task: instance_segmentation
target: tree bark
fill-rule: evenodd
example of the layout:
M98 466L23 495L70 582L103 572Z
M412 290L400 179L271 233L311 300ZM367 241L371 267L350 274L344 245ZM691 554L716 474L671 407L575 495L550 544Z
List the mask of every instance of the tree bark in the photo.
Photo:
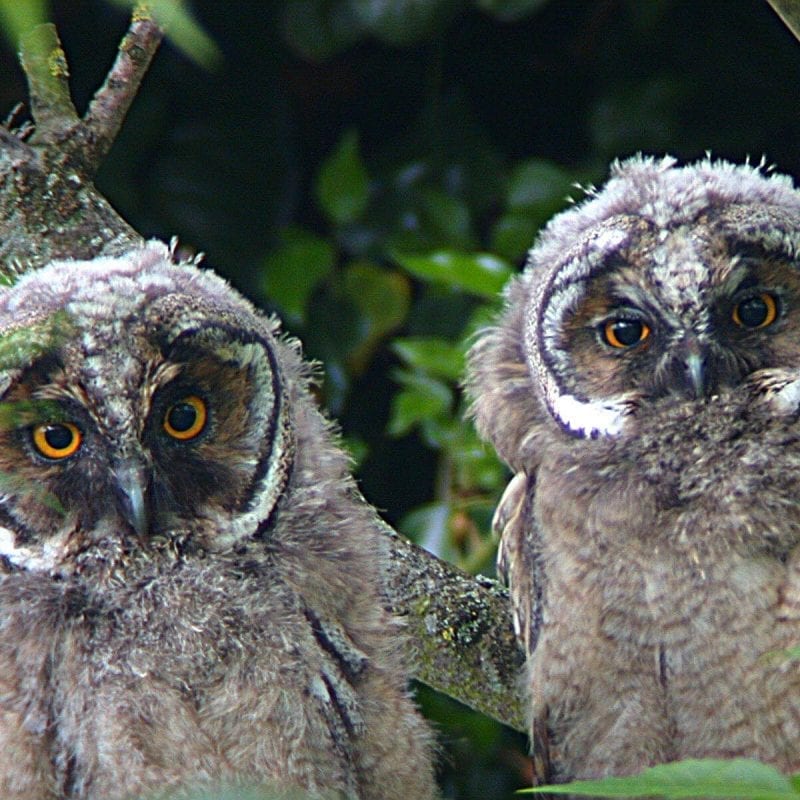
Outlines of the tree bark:
M0 269L8 276L60 258L86 259L120 253L142 243L142 237L125 222L93 186L93 178L107 154L164 33L142 4L134 12L130 27L120 46L116 61L81 119L70 99L67 62L53 25L37 27L22 43L21 62L28 81L33 126L25 124L15 130L0 126ZM494 581L465 574L402 538L387 525L384 530L393 554L391 571L385 580L386 605L406 620L413 639L413 662L418 680L518 730L526 730L523 704L517 692L517 677L524 659L513 634L508 593Z

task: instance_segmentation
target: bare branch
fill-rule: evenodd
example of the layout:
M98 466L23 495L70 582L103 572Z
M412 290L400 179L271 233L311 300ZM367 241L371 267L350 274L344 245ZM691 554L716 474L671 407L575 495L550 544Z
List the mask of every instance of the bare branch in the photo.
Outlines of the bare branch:
M79 118L71 99L68 82L69 74L66 58L54 24L37 25L30 33L22 37L20 55L21 63L28 80L31 111L37 127L33 141L54 141L63 137L78 124Z
M518 690L520 672L525 659L515 639L508 594L497 582L486 578L476 578L435 557L397 534L387 524L386 533L391 538L392 556L390 574L386 577L385 593L390 609L405 619L414 643L415 676L420 681L521 732L527 732L524 704Z
M83 119L92 151L88 155L88 162L93 167L92 174L96 172L115 140L130 106L137 93L142 80L163 38L164 32L156 23L144 4L140 4L134 11L129 30L119 45L117 57L102 86L95 95Z

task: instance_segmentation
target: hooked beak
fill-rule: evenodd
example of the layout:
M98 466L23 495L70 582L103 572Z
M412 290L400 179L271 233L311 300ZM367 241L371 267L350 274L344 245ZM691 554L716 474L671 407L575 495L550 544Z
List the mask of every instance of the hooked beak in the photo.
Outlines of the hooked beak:
M146 473L144 468L141 464L131 461L122 462L114 471L117 507L120 514L139 536L146 534L149 528L149 514L145 496L147 483Z
M718 371L711 352L711 348L700 340L693 333L687 333L674 349L671 361L670 378L673 382L671 387L679 389L682 394L690 398L697 399L709 396L717 389Z
M684 373L687 387L693 394L696 399L702 397L706 394L707 384L707 379L706 358L699 352L692 352L685 358L684 365L685 369Z

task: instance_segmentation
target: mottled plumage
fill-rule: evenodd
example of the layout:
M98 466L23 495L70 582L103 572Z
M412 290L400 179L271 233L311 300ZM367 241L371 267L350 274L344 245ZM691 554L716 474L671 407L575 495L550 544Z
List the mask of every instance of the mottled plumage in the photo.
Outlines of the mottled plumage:
M216 276L191 264L174 264L166 246L154 242L123 257L49 264L0 293L0 682L0 795L4 798L129 798L200 785L236 784L306 790L315 797L433 798L430 735L406 694L402 628L382 607L377 590L388 553L374 518L348 474L348 462L309 393L311 376L296 344Z
M707 161L679 168L672 159L635 158L614 166L608 184L550 222L531 251L526 270L507 287L506 307L496 326L481 333L471 350L468 382L477 426L516 474L497 511L496 524L502 535L500 562L510 582L520 638L527 650L532 733L540 780L560 780L636 772L653 764L682 758L747 756L764 759L787 771L800 771L800 663L785 652L800 642L800 195L785 176L767 175L755 168Z

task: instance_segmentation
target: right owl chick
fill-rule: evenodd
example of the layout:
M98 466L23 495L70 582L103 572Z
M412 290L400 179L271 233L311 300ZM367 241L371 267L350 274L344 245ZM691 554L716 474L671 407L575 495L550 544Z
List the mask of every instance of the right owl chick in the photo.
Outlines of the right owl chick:
M800 195L789 178L720 161L678 166L675 160L638 157L613 165L608 184L550 222L529 254L526 270L507 287L505 309L493 327L481 332L471 349L467 384L477 428L515 472L494 518L501 535L499 565L509 581L519 636L527 652L532 741L538 780L551 782L632 773L657 763L693 757L753 757L789 772L800 772L800 662L791 649L800 645Z

